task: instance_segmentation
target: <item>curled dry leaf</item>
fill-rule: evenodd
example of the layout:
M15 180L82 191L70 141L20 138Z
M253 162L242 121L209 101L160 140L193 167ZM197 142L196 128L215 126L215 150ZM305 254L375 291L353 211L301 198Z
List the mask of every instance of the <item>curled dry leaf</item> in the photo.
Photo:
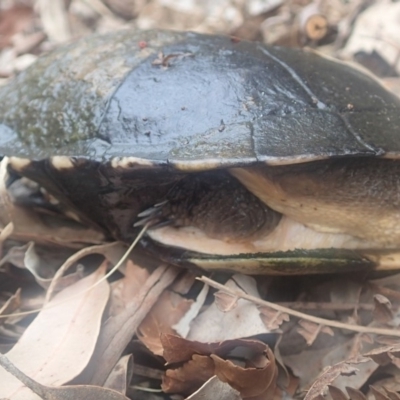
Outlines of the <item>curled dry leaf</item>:
M188 395L197 390L210 378L215 375L215 366L213 361L209 356L194 354L191 359L186 362L183 366L175 369L168 369L165 373L162 383L162 390L167 393L179 393Z
M271 350L267 347L265 354L257 356L258 362L262 361L260 367L251 367L247 366L243 367L235 365L231 360L224 360L214 354L210 356L213 360L215 364L215 375L223 382L229 383L232 387L238 391L244 399L259 396L263 396L266 400L271 398L276 388L276 381L278 373L277 367L275 363L275 359Z
M171 335L163 335L162 340L165 350L164 357L168 363L181 363L182 365L174 369L170 368L166 371L162 387L165 392L189 394L198 389L208 379L215 375L222 381L227 383L240 392L242 397L248 398L256 396L268 396L275 391L277 374L277 368L274 355L267 345L255 340L232 340L219 343L206 343L194 342Z

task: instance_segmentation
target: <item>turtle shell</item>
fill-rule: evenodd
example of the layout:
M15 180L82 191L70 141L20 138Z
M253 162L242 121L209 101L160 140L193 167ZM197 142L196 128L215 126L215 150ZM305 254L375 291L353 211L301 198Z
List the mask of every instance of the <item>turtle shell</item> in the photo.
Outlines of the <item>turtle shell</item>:
M32 66L0 90L0 155L11 157L8 172L30 178L40 184L76 213L77 218L94 224L119 239L130 241L138 232L133 226L139 215L159 201L189 174L202 174L201 179L211 179L213 188L239 185L227 170L265 166L279 167L301 165L339 158L368 160L388 158L396 163L391 176L398 175L400 152L400 99L385 90L375 78L347 65L306 50L281 48L220 36L161 31L124 31L92 36L58 49L41 58ZM286 257L288 265L313 258L313 265L332 259L338 260L337 253L329 250L322 255L287 254L247 257L243 265L257 263L261 259L279 269L279 260ZM219 264L221 257L194 256L173 253L169 259L201 260L202 265ZM366 264L364 256L350 256L356 265ZM234 255L229 265L239 262ZM376 165L369 165L369 171L373 171Z
M272 164L287 164L336 156L374 156L399 157L400 100L388 92L373 78L344 64L330 60L311 51L272 47L253 42L239 41L227 37L162 31L134 32L127 30L101 36L93 36L59 49L42 58L0 91L0 154L39 160L58 155L83 158L103 162L127 157L145 164L167 164L183 170L202 170L223 166L264 162Z

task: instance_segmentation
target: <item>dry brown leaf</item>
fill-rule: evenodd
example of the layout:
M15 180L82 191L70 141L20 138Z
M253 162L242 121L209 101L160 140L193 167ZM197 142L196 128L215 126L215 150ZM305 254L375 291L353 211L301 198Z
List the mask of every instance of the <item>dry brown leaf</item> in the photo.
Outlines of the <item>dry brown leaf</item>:
M275 382L277 375L277 368L272 351L262 342L255 340L231 340L220 343L208 343L194 342L172 335L162 335L162 342L164 346L164 357L169 364L184 363L181 367L167 370L163 384L163 390L172 393L181 393L188 394L200 387L206 380L215 374L222 381L227 382L240 391L243 397L249 398L255 396L262 396L261 399L275 391ZM243 366L239 366L232 363L228 358L240 360Z
M346 390L349 395L351 400L366 400L366 396L359 390L355 389L351 387L346 387Z
M215 364L215 375L223 382L229 383L232 387L238 391L244 399L253 398L255 397L269 399L275 391L278 372L274 357L272 352L266 345L266 353L256 355L259 367L243 367L235 365L231 360L224 360L214 354L210 356L213 360ZM246 364L250 364L256 360L249 360Z
M161 266L154 271L136 293L132 294L132 297L126 300L125 308L117 315L109 317L102 327L94 355L88 367L76 382L89 382L94 385L102 386L110 372L115 365L140 324L166 287L172 283L179 273L181 269L173 267Z
M204 284L195 301L193 302L188 310L182 318L174 325L172 327L180 336L185 337L188 335L192 321L197 317L200 311L203 306L208 294L209 290L209 286Z
M400 400L400 395L399 393L388 389L389 388L384 387L385 391L386 392L389 399L392 400Z
M325 369L321 375L317 378L305 396L304 400L314 400L318 396L323 395L325 390L335 379L341 375L350 375L354 374L359 370L353 365L369 361L369 359L360 357L359 359L350 360L341 362L331 366Z
M393 318L394 317L392 309L392 305L389 299L386 297L380 294L375 294L373 298L374 298L374 303L375 307L373 311L373 316L375 320L381 323L386 323L390 322Z
M21 289L17 289L16 293L14 294L10 297L8 299L3 305L0 309L0 316L8 315L11 314L19 308L21 304L21 298L20 293L21 295ZM7 320L4 318L0 318L0 326Z
M285 354L282 358L285 365L291 369L295 376L300 377L300 390L306 390L312 385L316 378L323 370L344 360L355 358L363 352L371 349L376 345L373 343L365 343L363 339L364 335L357 335L349 339L347 335L337 331L332 341L320 340L311 347L307 347L305 350L296 352L296 347L288 354L286 349ZM359 372L354 376L349 377L345 376L339 376L335 382L335 386L343 390L346 386L361 387L378 367L376 363L370 359L370 361L358 365Z
M125 247L122 243L118 242L114 242L112 243L107 243L99 245L86 247L75 253L68 258L59 268L53 277L50 285L48 288L46 295L46 300L49 300L52 296L54 292L58 290L58 285L61 284L62 286L63 277L66 272L82 258L94 254L99 254L104 256L106 260L110 261L114 265L118 262L126 251Z
M45 385L60 385L69 381L79 374L88 363L93 353L100 327L103 312L109 296L109 287L106 281L92 288L92 286L105 274L105 267L103 266L90 275L59 293L47 305L25 331L18 342L7 355L8 359L29 377ZM0 397L7 397L13 400L26 400L29 392L26 388L24 389L19 381L7 373L4 369L0 369Z
M369 357L374 360L377 364L382 365L387 365L393 362L394 358L398 358L400 355L400 346L399 344L395 344L374 349L364 354L365 357Z
M237 307L239 298L237 296L233 296L230 294L219 291L214 294L215 302L215 304L221 312L228 312L232 310Z
M334 336L334 334L333 330L329 327L316 324L309 321L303 320L301 320L297 323L301 326L297 328L297 332L302 336L303 336L309 346L311 346L314 342L320 333L330 334L328 335L333 336Z
M34 277L36 281L42 288L47 289L50 287L53 281L55 272L53 268L46 262L40 258L36 251L34 242L29 242L25 253L23 262L25 267ZM65 276L60 277L57 281L57 290L59 291L69 286L83 278L83 267L78 267L75 272L69 274Z
M122 357L115 366L108 377L104 384L104 387L110 389L114 390L119 393L126 394L127 389L131 380L133 373L133 357L131 353Z
M333 400L348 400L348 399L344 392L338 388L334 386L330 385L328 385L329 393L331 396Z
M162 390L166 393L179 393L188 395L199 389L208 379L215 375L215 368L214 361L208 356L194 354L191 359L184 363L182 367L167 370L163 378L162 385Z
M130 400L120 393L109 389L91 386L75 386L53 387L42 385L30 378L17 368L4 356L0 354L0 365L22 383L28 390L25 389L25 400L29 398L29 400L39 399L44 400L69 400L74 399L97 400ZM31 391L37 395L32 394Z
M370 388L370 390L373 394L376 400L390 400L386 393L385 393L377 388L371 385Z
M193 341L174 335L166 334L162 334L161 339L164 349L164 353L163 355L168 364L172 364L186 361L190 359L193 354L202 354L206 355L215 354L222 357L232 352L234 349L239 347L243 349L248 348L251 353L262 353L265 351L266 345L262 342L258 340L244 339L237 339L220 342L208 343Z
M163 352L163 347L160 338L161 334L176 334L176 331L172 327L181 320L184 315L186 314L193 302L192 300L188 300L177 294L170 291L164 291L159 298L156 303L144 319L138 328L137 333L138 337L146 346L150 351L157 355L162 356Z
M238 338L248 337L260 334L271 333L264 324L260 316L260 312L255 304L247 300L239 299L235 308L227 312L221 311L215 302L203 312L192 322L190 331L186 338L203 342L214 342ZM246 292L259 297L255 280L250 277L245 277L242 275L236 275L226 283L225 286L234 290L242 291L241 287L246 286Z
M146 282L150 275L149 271L145 268L142 268L136 264L131 260L127 259L124 270L124 278L114 282L111 284L112 288L109 305L108 317L116 316L125 311L127 305L137 294Z
M198 390L184 400L204 400L208 399L229 400L241 400L242 398L239 392L232 388L229 384L221 382L216 376L214 376L204 383Z
M287 322L291 319L290 318L288 314L280 311L273 310L272 308L266 307L259 307L260 315L261 318L267 328L272 331L275 330L279 329L283 322Z
M188 294L191 289L196 281L196 275L192 272L188 270L180 277L178 278L176 282L172 285L171 290L182 295L184 295Z
M220 345L220 343L205 343L194 341L180 337L175 335L167 334L162 334L160 338L164 349L163 356L167 363L168 364L172 364L176 363L183 362L190 360L193 354L203 354L208 355L213 353Z

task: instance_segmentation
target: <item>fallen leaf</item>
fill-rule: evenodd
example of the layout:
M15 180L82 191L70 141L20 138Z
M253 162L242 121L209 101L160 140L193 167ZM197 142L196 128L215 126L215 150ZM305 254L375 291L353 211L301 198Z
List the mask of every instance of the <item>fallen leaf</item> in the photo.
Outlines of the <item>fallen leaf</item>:
M305 320L301 320L297 323L301 326L297 328L297 332L302 336L303 336L309 346L311 346L314 342L320 333L323 333L331 335L329 336L334 336L334 332L333 331L330 327L324 326L317 324Z
M139 290L128 299L123 311L117 315L110 317L103 325L93 357L90 363L84 372L76 382L89 382L94 385L102 386L106 380L108 375L119 359L127 345L131 340L137 328L162 293L174 280L180 272L180 268L168 267L164 265L156 269L149 277Z
M3 305L0 309L0 316L8 315L12 313L18 309L20 307L21 303L21 289L17 289L16 293L14 294L10 297L8 299ZM0 327L6 320L6 318L0 318Z
M291 319L290 318L288 314L280 311L273 310L272 308L266 307L259 307L260 315L261 318L267 328L272 331L277 329L281 326L283 322L287 322Z
M191 323L190 331L186 338L191 340L205 342L214 342L238 338L248 337L260 334L271 333L264 324L260 316L260 312L255 304L247 300L239 299L236 307L227 312L221 311L216 301L204 311L195 319ZM254 278L248 277L242 280L247 282L246 292L250 293L259 297ZM238 291L242 291L241 287L236 283L240 278L235 274L236 279L231 279L224 285L230 288Z
M370 390L374 396L376 400L390 400L390 398L382 391L375 387L371 385L370 386Z
M194 301L188 300L177 294L170 291L164 291L159 298L156 303L141 323L137 330L138 337L154 355L162 356L163 352L163 347L160 340L160 337L162 333L176 334L176 331L171 327L181 320L190 308Z
M214 376L204 383L198 390L184 400L204 400L208 399L229 400L241 400L242 398L239 392L234 389L228 384L220 381L218 377Z
M127 389L132 378L133 372L133 357L131 353L122 357L115 366L108 377L104 384L104 387L110 389L114 390L119 393L126 394Z
M373 316L376 321L384 324L390 322L393 318L394 317L392 309L392 305L389 299L386 297L380 294L375 294L374 297L374 303L375 307L373 311Z
M33 392L38 396L33 396L29 390L25 390L25 395L29 395L30 400L36 399L49 400L69 400L74 399L97 400L130 400L120 393L109 389L91 386L75 386L53 387L42 385L30 378L12 364L5 356L0 354L0 364L5 370L11 374Z
M304 400L311 400L315 399L319 396L324 394L325 389L337 378L341 375L350 375L355 374L358 370L354 365L367 362L370 359L361 357L358 359L343 361L336 364L326 368L320 376L314 382L304 398Z
M210 356L213 360L215 364L215 375L223 382L229 383L230 385L240 393L243 398L251 398L262 395L267 399L271 397L267 396L275 392L278 371L272 351L266 346L266 353L262 355L257 355L258 361L260 361L260 357L263 357L261 366L257 368L248 366L243 367L235 365L231 360L224 360L214 354ZM245 364L250 364L252 360L250 360Z
M181 367L173 369L168 369L165 373L162 383L162 390L166 393L179 393L188 395L199 389L208 379L215 375L215 365L213 360L208 356L194 354L190 360L189 360Z
M180 367L171 367L166 371L162 387L165 392L189 394L198 389L206 380L215 375L222 381L227 383L240 392L242 397L247 398L267 399L276 390L277 367L273 353L265 344L259 341L239 339L227 341L220 343L206 343L196 342L170 335L162 335L162 342L164 346L164 357L168 363L174 364L181 363Z
M60 385L69 381L79 374L88 363L93 353L99 332L103 312L109 296L109 287L106 281L92 288L92 287L105 273L104 266L75 284L58 293L38 315L25 331L16 345L7 354L7 358L22 371L31 378L45 385ZM0 397L7 397L13 400L25 400L27 396L27 389L16 379L8 374L4 369L0 369L0 381L2 385L0 389Z
M348 400L348 399L344 392L338 388L334 386L330 385L328 385L329 392L330 396L331 394L332 400Z
M366 400L366 396L360 391L356 389L350 387L346 387L346 390L349 395L351 399L352 400Z
M202 289L196 298L196 300L190 305L189 309L181 319L174 325L172 327L180 336L185 337L188 335L192 321L196 318L200 311L203 306L208 294L209 290L209 286L204 284Z

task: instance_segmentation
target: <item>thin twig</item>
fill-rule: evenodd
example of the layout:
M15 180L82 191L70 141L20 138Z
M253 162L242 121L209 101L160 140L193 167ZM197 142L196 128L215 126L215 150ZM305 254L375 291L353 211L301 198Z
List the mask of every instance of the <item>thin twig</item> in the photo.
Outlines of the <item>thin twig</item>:
M318 302L280 302L276 303L284 307L288 307L292 309L300 309L320 311L351 311L356 308L363 310L371 311L376 307L372 304L360 303L361 304L351 303L340 303Z
M210 286L229 294L233 296L236 296L250 301L261 306L269 307L277 311L283 312L296 317L302 319L318 324L361 333L367 333L390 336L400 337L400 330L380 328L368 327L352 324L348 324L340 322L312 316L280 305L269 302L240 291L231 289L204 276L196 279L203 282Z

